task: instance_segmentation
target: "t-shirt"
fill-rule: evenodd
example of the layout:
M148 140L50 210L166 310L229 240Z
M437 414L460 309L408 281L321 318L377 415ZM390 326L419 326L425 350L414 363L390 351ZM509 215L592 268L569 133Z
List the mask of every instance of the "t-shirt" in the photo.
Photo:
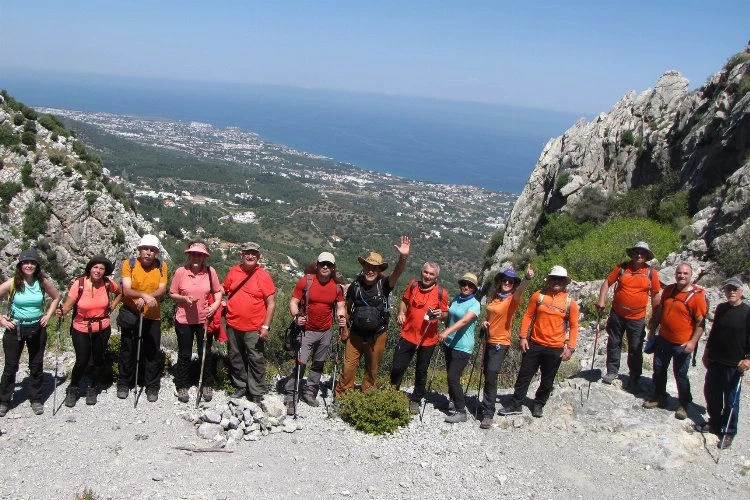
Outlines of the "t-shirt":
M447 337L445 343L447 347L460 351L468 353L472 353L474 349L475 337L476 320L479 316L481 308L478 300L473 295L471 298L465 299L461 297L456 297L451 304L448 311L449 315L448 326L452 325L460 320L469 313L474 313L476 318L467 325Z
M319 281L316 275L308 275L301 278L297 283L292 293L292 297L301 301L299 311L306 314L307 318L305 325L305 329L309 331L322 332L331 328L333 321L334 308L336 304L344 300L342 287L337 284L332 278L324 284ZM310 285L307 292L307 297L309 304L305 311L305 287L310 279Z
M275 294L276 290L272 278L266 270L256 265L251 271L246 272L239 264L230 269L223 283L224 292L228 298L250 273L250 277L228 301L226 319L227 325L239 331L247 332L252 331L259 331L264 324L267 312L266 299Z
M421 290L420 286L413 280L407 287L401 299L406 303L405 320L401 330L401 337L417 346L424 335L421 345L428 346L436 345L438 341L438 319L429 320L426 326L425 315L429 309L439 309L443 312L448 310L447 291L436 284L426 291ZM441 290L442 297L438 301L438 289Z
M706 345L706 357L711 361L730 366L735 366L750 353L750 305L743 303L732 307L727 301L718 305L715 312L713 324Z
M166 285L168 280L167 267L166 262L161 261L161 271L156 267L155 262L149 271L144 270L139 259L135 259L135 267L131 270L129 259L125 259L122 264L121 277L131 279L131 289L143 293L152 294L156 292L160 284ZM157 300L157 304L153 309L145 305L143 311L144 318L155 320L160 320L160 307ZM123 297L123 305L132 311L139 311L133 298L127 297Z
M634 270L629 262L615 267L606 278L608 286L617 283L613 298L613 310L624 319L637 320L645 318L647 310L649 296L654 297L661 289L657 270L651 270L651 276L649 280L649 266ZM623 274L619 274L624 267Z
M536 291L530 298L528 307L522 321L520 333L520 337L526 337L533 322L533 329L529 338L538 344L549 347L562 348L566 342L566 305L568 296L568 292L559 292L555 294L545 294L542 304L537 304L541 291ZM571 300L568 312L569 330L569 338L567 342L569 348L575 348L577 342L579 309L576 300Z
M73 328L79 332L84 333L95 333L105 329L110 326L110 321L108 308L110 304L110 298L108 295L106 286L103 282L100 287L95 287L89 278L85 278L83 284L83 289L79 298L79 278L72 283L67 295L76 299L76 315L73 319ZM120 286L115 281L105 277L104 279L110 281L110 291L116 295L120 290ZM87 321L86 318L91 319L96 318L96 321Z
M696 325L695 318L706 318L708 306L702 289L687 299L695 285L691 285L686 291L678 292L673 284L665 288L661 301L662 313L659 334L663 339L675 344L684 344L691 339Z
M35 279L31 285L24 283L23 289L15 289L13 293L11 312L11 316L13 320L17 320L22 322L26 320L36 320L45 314L43 301L44 299L40 281Z
M489 333L488 342L492 344L498 344L507 346L511 345L512 327L514 316L521 302L514 299L512 295L504 299L496 298L487 305L487 320L489 323Z
M374 283L367 285L362 276L359 276L356 282L351 284L348 288L346 294L346 299L347 307L354 309L364 306L369 306L381 309L385 308L388 298L392 291L388 278L384 276L379 277ZM385 320L378 333L384 331L387 327L387 323ZM351 333L357 335L363 335L352 326Z
M206 270L208 266L204 266L196 275L189 266L181 266L175 271L170 288L170 293L186 296L191 296L196 300L190 305L182 301L176 302L177 306L175 316L176 321L183 324L203 324L206 318L207 300L207 294L221 290L221 285L218 276L214 268L210 267L210 277Z

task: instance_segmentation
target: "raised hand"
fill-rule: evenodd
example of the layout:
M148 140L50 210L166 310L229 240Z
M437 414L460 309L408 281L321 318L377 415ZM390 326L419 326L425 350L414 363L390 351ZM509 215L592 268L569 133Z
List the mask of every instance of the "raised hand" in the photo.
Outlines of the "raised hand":
M401 256L408 256L410 252L410 241L409 237L405 236L401 236L399 245L393 245Z

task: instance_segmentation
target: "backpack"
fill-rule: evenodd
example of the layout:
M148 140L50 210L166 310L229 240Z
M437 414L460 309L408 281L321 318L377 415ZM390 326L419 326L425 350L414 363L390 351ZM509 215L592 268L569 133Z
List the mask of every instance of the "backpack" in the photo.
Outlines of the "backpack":
M572 298L570 294L567 294L566 300L565 311L564 325L565 331L565 343L567 346L570 336L570 329L569 325L570 321L570 306L572 302ZM546 296L540 291L539 296L537 300L537 308L542 305L543 301ZM533 328L536 317L536 312L532 320L529 335L530 340L533 333Z
M631 275L636 276L647 276L649 284L649 294L652 290L653 284L652 278L654 269L650 266L647 266L648 270L646 274L640 273L631 273ZM615 290L620 285L620 280L625 273L627 267L630 262L624 262L619 266L621 271L619 271L617 279L615 283Z
M365 300L362 294L362 287L359 276L351 285L352 302L350 309L351 326L353 331L366 336L372 336L386 329L390 319L390 311L391 305L388 297L383 293L382 286L382 278L378 278L375 284L376 288L376 295L370 299L373 304L379 300L379 305L372 305ZM356 305L357 296L363 305Z
M676 296L679 292L677 290L676 286L673 284L665 287L665 293L669 288L669 293L667 298L671 298L678 302L683 303L689 313L694 324L696 323L696 318L692 310L688 306L688 302L695 296L699 294L705 294L706 289L697 285L693 284L691 289L688 294L684 300L677 299ZM708 305L708 297L704 295L704 299ZM706 317L703 320L703 325L705 328L705 323Z
M446 305L450 306L447 298L448 294L447 290L443 289L439 284L435 284L437 285L438 304L438 308L443 302L441 299L445 298ZM414 279L410 282L409 289L410 293L413 293L414 288L418 285L418 280Z

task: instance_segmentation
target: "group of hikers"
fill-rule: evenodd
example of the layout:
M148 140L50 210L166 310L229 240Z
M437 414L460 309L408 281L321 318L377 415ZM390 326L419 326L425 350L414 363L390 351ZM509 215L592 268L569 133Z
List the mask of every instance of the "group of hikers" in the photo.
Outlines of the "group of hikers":
M189 402L189 367L195 338L202 371L196 398L210 401L213 396L213 370L202 368L210 356L215 333L228 339L230 372L235 391L227 396L260 403L267 388L264 348L274 313L276 288L270 275L261 265L260 245L250 242L239 246L240 263L231 268L222 282L206 260L211 255L206 243L191 240L186 249L187 263L177 269L168 288L168 265L158 258L160 243L156 235L143 235L135 256L122 261L120 284L110 277L116 266L104 256L90 258L83 275L72 282L63 302L52 281L42 271L39 255L33 247L20 253L14 276L0 285L0 297L9 296L8 314L0 316L5 363L0 384L0 417L9 411L22 349L26 345L29 358L28 396L34 413L43 414L42 375L48 323L55 313L60 320L72 311L71 335L76 357L63 404L75 407L84 373L90 372L85 404L97 404L97 383L111 331L110 314L120 304L117 320L121 332L116 393L123 400L141 385L150 403L158 400L163 363L161 355L160 299L167 294L177 304L174 321L178 347L174 376L178 401ZM513 319L535 271L530 266L521 274L510 266L496 273L486 296L486 319L476 332L481 311L479 280L474 273L465 273L458 281L459 292L452 297L439 283L440 265L428 261L423 264L420 276L406 284L395 314L400 330L390 372L390 384L399 389L414 358L414 386L409 396L409 412L418 414L427 391L428 369L441 354L445 359L450 401L445 422L467 422L466 394L460 380L479 342L481 398L477 412L482 430L491 428L496 409L498 376L512 343ZM333 345L345 344L342 374L334 388L336 399L354 389L359 362L365 358L361 391L374 390L386 344L392 292L405 268L412 241L403 235L395 246L399 259L390 275L384 274L389 265L377 251L358 258L362 271L348 287L336 269L336 259L331 252L320 252L313 267L297 282L288 305L296 334L296 363L291 373L281 383L288 415L296 415L298 400L317 407L324 366ZM618 378L623 337L627 338L628 391L639 392L644 352L653 353L653 395L644 401L643 408L665 407L667 370L672 360L679 402L675 418L686 419L692 400L688 375L690 361L704 330L708 307L705 290L692 283L692 268L687 263L676 266L675 283L662 288L657 271L648 264L654 256L645 241L625 250L630 259L616 266L603 282L596 306L601 316L611 289L615 288L607 324L606 372L601 381L610 385ZM496 412L504 416L520 414L533 376L540 372L540 382L529 408L533 417L542 417L561 363L571 358L577 346L579 306L566 289L571 280L565 267L555 265L547 274L544 287L531 295L520 325L519 344L523 354L511 399ZM743 282L737 277L728 279L722 288L727 300L718 306L703 356L708 420L696 428L720 435L719 447L729 447L736 433L742 376L750 367L750 307L742 301ZM649 302L653 310L647 329L646 320Z

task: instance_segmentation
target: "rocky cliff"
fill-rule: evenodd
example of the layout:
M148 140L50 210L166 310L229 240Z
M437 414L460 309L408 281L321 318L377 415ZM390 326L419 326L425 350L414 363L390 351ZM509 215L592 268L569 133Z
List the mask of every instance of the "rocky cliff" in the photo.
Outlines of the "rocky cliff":
M62 286L81 272L90 257L102 253L114 261L130 255L142 234L152 230L151 224L132 210L132 203L102 165L98 157L90 152L52 116L38 114L32 109L16 101L6 93L0 97L0 218L3 227L0 237L0 278L7 279L14 271L17 256L25 247L36 246L45 262L44 269Z
M549 141L542 152L528 182L513 209L507 223L503 241L496 252L490 269L485 269L484 276L490 276L506 261L530 249L547 212L571 212L583 204L597 204L640 187L658 184L669 187L665 193L686 191L692 231L684 231L685 242L683 254L669 256L667 266L678 260L691 260L700 268L699 278L710 282L722 277L723 271L716 266L717 256L733 249L750 246L750 182L747 177L750 170L750 54L747 50L736 55L703 86L691 92L688 81L676 71L665 72L654 87L639 94L630 91L607 113L603 113L590 122L581 119L562 135Z

